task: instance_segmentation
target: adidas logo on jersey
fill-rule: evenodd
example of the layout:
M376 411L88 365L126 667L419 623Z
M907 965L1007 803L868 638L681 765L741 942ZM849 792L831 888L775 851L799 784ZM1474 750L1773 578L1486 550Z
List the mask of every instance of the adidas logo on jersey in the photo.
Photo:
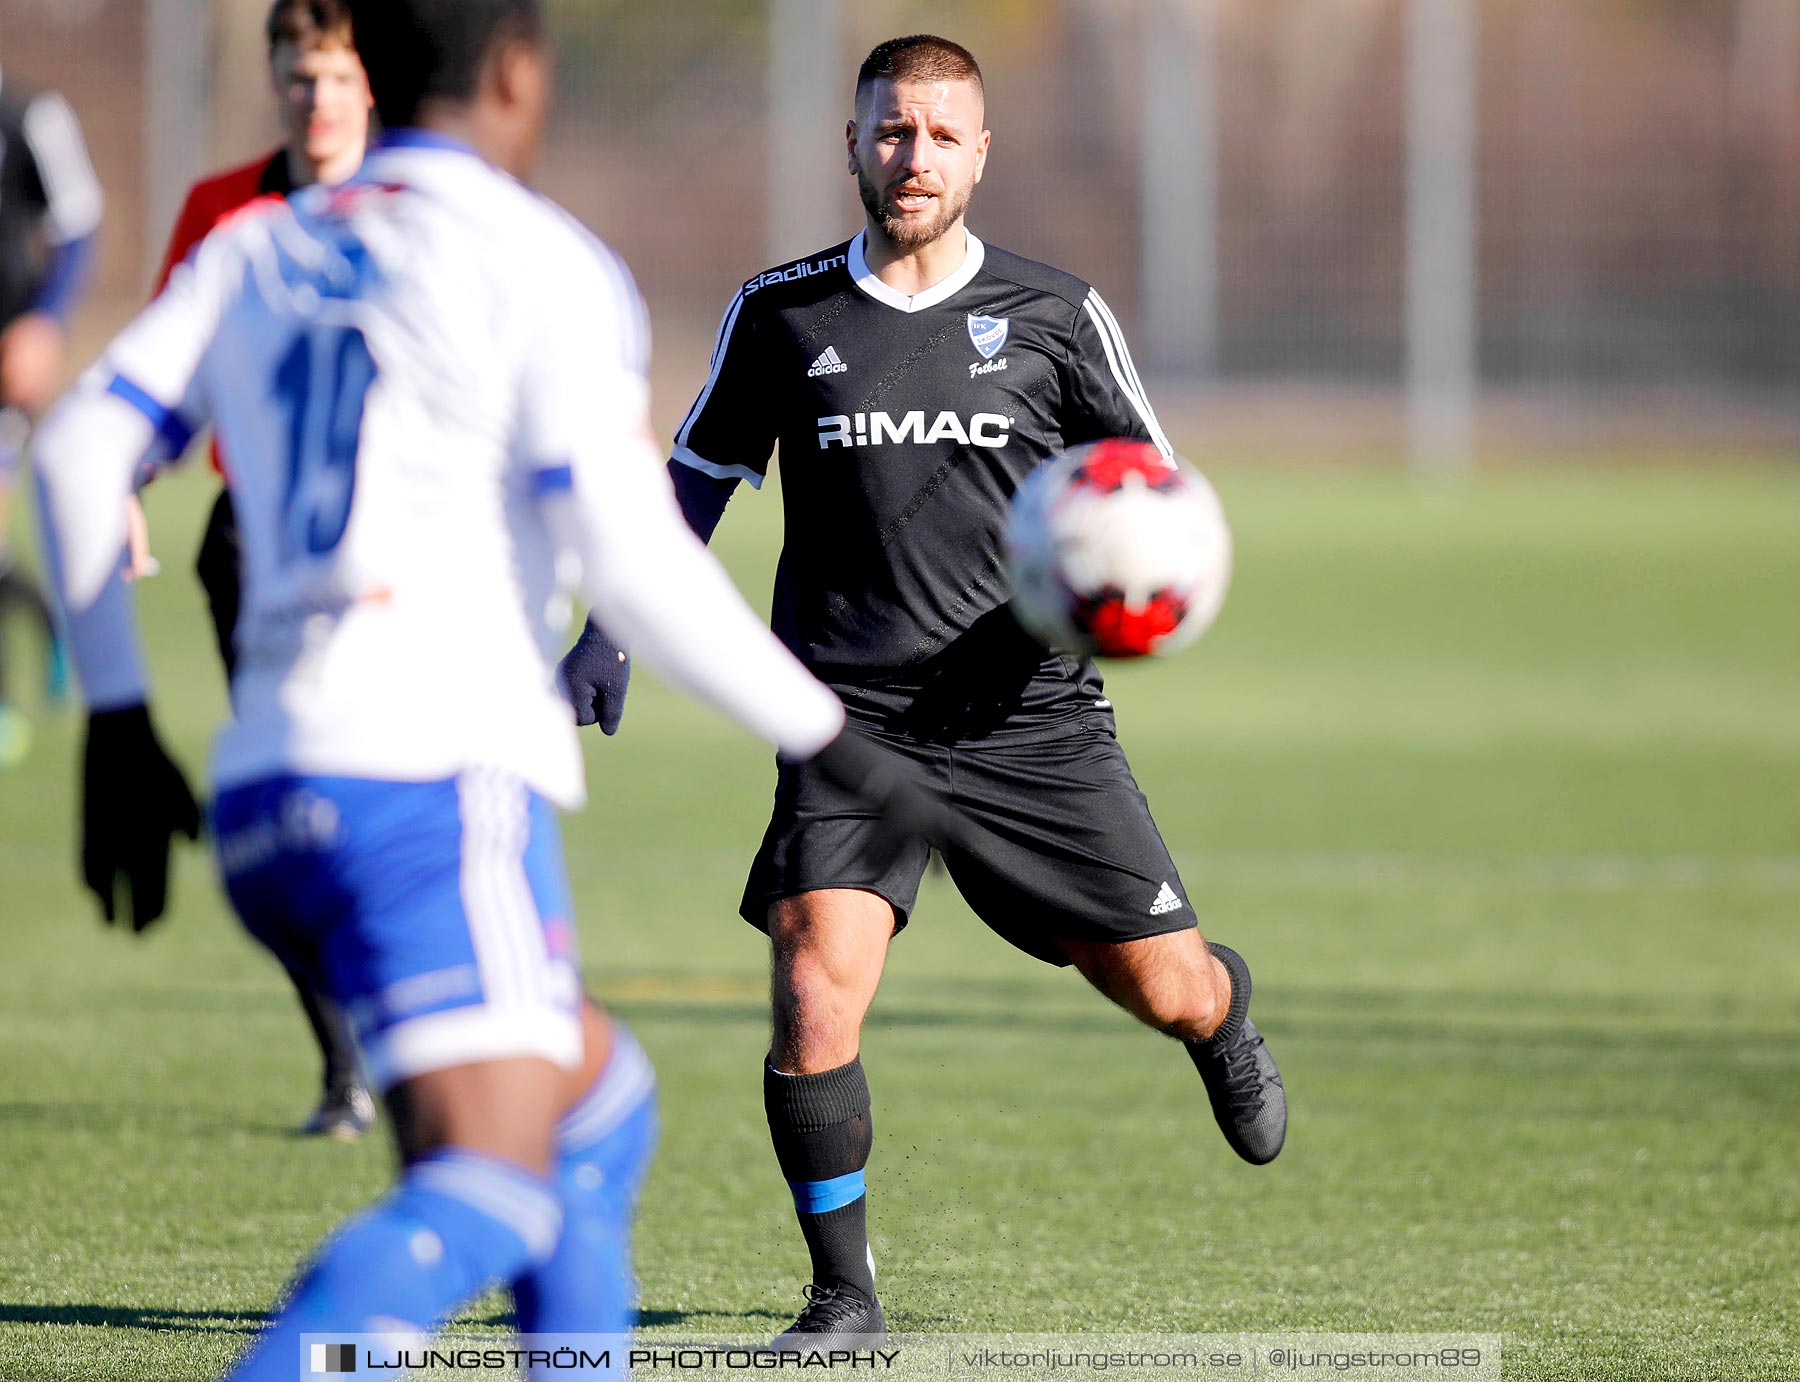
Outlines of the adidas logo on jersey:
M1169 883L1164 881L1149 909L1149 915L1163 915L1182 908L1183 902L1173 891Z
M812 364L807 372L808 379L825 375L843 373L849 368L841 359L833 346L826 349Z
M858 447L898 444L929 445L947 441L993 449L1004 448L1010 439L1011 417L993 413L974 413L966 425L958 413L943 411L928 426L924 410L909 411L897 421L885 411L818 418L820 449L833 446Z

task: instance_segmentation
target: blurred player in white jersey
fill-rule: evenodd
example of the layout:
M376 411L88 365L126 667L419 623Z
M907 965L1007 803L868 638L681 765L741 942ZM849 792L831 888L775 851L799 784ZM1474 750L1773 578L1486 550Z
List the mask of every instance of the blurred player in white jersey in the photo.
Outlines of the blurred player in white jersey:
M31 426L61 387L65 339L70 315L85 291L97 241L104 199L73 111L60 95L27 91L0 70L0 772L19 763L30 745L30 725L7 700L5 638L10 611L19 609L40 627L49 656L48 687L52 700L62 697L66 680L62 647L48 607L34 582L14 566L8 543L8 517L17 470Z
M192 798L152 731L128 591L120 579L124 495L146 454L179 455L191 430L210 422L229 457L245 567L234 719L215 744L213 825L222 873L246 928L288 963L316 963L319 986L348 1010L401 1144L397 1187L328 1240L270 1326L230 1375L255 1382L304 1373L303 1336L424 1331L489 1284L512 1283L521 1333L620 1331L630 1322L629 1218L654 1135L653 1073L635 1040L582 994L554 810L581 804L582 761L551 664L569 609L560 574L575 565L600 618L681 684L781 747L851 784L897 832L936 833L940 809L845 727L841 704L770 636L681 519L647 422L646 323L637 290L612 254L520 182L536 161L551 74L536 0L352 0L356 37L388 135L353 180L212 234L46 423L37 457L56 574L90 711L83 857L91 885L158 886L170 841Z
M354 46L348 0L273 0L265 20L268 72L286 139L282 146L250 162L205 177L188 189L151 294L160 293L173 273L209 233L233 219L262 212L305 185L342 183L362 164L368 139L373 98ZM320 1100L300 1130L309 1134L353 1141L372 1125L376 1110L360 1074L347 1018L297 974L288 972L322 1059ZM206 596L219 652L229 681L235 664L234 634L240 602L239 543L229 492L221 491L210 512L195 567ZM142 551L134 550L134 567L145 575L150 569L147 526L133 501L133 522L142 539ZM210 459L222 477L226 464L215 444ZM146 926L153 918L139 916L133 921Z

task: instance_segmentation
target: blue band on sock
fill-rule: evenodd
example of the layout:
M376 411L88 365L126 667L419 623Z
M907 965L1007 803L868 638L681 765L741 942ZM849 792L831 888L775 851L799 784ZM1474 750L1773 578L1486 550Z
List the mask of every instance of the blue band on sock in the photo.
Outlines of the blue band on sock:
M445 1149L433 1153L409 1166L402 1185L451 1198L507 1227L521 1239L534 1257L546 1257L554 1248L561 1229L561 1201L553 1185L512 1164L494 1158L458 1149Z
M864 1171L860 1170L828 1180L809 1182L789 1182L798 1212L806 1214L822 1214L845 1206L864 1196L866 1189Z

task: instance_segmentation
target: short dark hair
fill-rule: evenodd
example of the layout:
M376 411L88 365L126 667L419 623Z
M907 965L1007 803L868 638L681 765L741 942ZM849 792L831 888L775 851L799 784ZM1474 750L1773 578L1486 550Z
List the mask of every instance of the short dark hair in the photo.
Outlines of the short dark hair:
M285 42L303 48L329 43L354 48L352 16L347 0L274 0L266 17L265 32L270 52Z
M929 33L887 39L872 50L859 69L856 88L857 93L876 80L901 81L969 81L984 95L982 74L975 58L966 48L950 40Z
M420 108L430 99L464 101L474 97L487 53L499 42L515 38L539 40L544 32L540 0L347 0L355 21L355 37L382 124L390 130L415 123Z

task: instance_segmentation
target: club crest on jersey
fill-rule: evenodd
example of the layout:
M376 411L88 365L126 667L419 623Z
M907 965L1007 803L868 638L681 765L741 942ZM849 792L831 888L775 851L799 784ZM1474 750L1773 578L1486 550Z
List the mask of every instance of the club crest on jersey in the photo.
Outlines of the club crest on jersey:
M1010 319L967 314L967 327L971 342L984 359L992 359L1004 346L1008 337Z

